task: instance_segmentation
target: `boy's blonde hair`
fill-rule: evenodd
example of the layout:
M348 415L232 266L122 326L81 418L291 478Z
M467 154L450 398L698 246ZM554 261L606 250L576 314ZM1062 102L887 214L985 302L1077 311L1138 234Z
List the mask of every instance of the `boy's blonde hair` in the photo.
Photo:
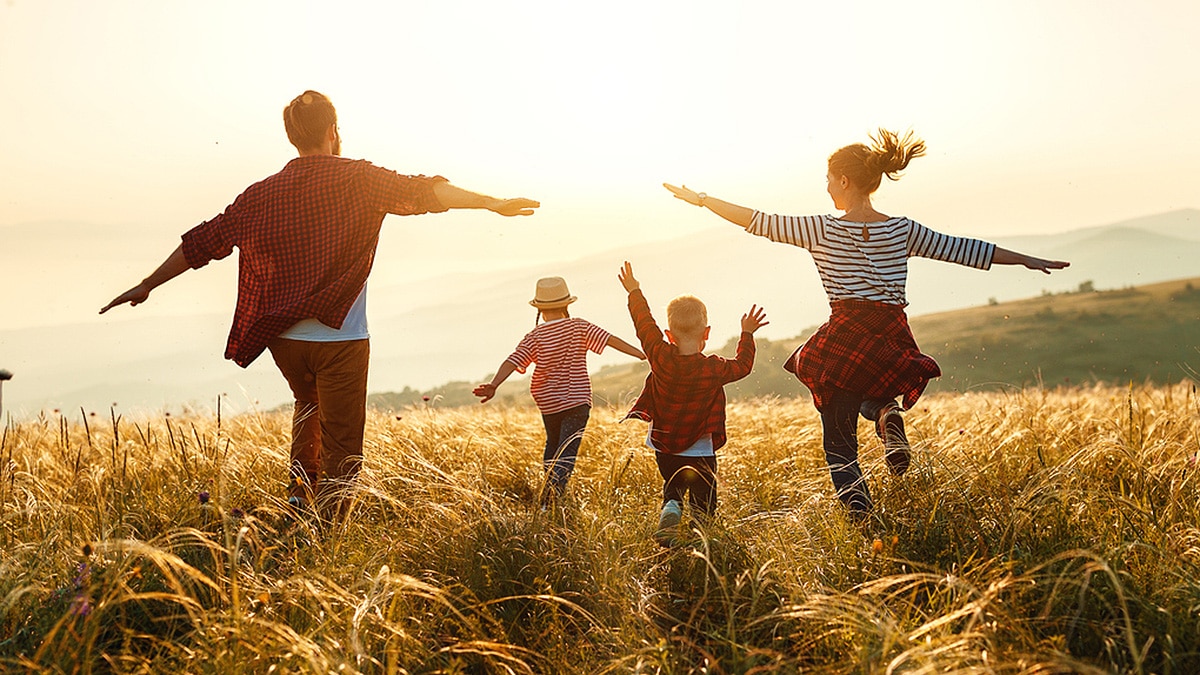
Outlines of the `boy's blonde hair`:
M707 310L703 302L694 296L690 295L683 295L672 300L669 304L667 309L668 327L674 334L685 337L698 337L708 325Z

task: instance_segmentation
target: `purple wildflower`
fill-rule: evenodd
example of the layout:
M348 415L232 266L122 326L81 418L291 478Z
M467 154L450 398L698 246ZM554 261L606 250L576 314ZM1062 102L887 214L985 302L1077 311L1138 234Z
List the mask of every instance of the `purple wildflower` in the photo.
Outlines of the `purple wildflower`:
M77 616L86 616L90 614L92 608L89 597L85 594L81 592L73 599L70 611L71 614Z

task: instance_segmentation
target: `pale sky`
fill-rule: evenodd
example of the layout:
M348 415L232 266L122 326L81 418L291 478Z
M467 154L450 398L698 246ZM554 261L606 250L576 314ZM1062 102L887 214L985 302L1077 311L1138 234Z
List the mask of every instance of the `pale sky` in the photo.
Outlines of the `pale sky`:
M307 87L325 92L339 108L344 153L406 173L442 174L467 189L542 200L539 215L516 222L481 213L406 220L389 245L411 251L408 259L375 271L384 280L577 257L588 252L720 226L720 219L673 200L659 185L675 181L745 205L782 213L829 213L823 175L828 154L881 126L918 132L930 147L898 184L884 184L875 205L951 233L989 236L1062 231L1200 204L1200 136L1194 123L1200 106L1200 4L1191 0L1134 3L1103 0L818 2L559 2L303 2L100 0L0 0L0 292L6 310L0 328L90 320L99 306L149 273L177 244L179 233L219 212L247 185L277 171L295 154L282 130L281 110ZM233 305L225 280L217 291L195 294L203 308ZM233 264L210 276L231 279Z

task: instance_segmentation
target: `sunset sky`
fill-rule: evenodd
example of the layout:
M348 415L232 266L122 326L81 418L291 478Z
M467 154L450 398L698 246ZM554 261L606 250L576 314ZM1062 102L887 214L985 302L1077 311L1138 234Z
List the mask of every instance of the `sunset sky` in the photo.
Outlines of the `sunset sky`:
M232 263L198 281L179 281L173 302L154 296L146 306L96 318L96 309L150 272L177 245L179 233L223 210L244 187L278 170L295 154L282 132L281 108L307 87L327 93L339 108L344 153L406 173L441 174L467 189L542 200L538 215L514 221L480 213L391 221L383 246L410 252L401 264L383 255L373 278L391 283L447 271L488 269L578 257L589 252L721 226L718 218L672 199L660 183L679 183L774 213L823 213L833 208L824 190L825 160L832 151L881 127L916 130L930 148L897 185L884 184L875 206L949 232L987 237L1066 230L1199 205L1200 3L1054 0L855 2L466 2L162 2L115 0L3 0L0 4L0 286L4 329L231 307Z

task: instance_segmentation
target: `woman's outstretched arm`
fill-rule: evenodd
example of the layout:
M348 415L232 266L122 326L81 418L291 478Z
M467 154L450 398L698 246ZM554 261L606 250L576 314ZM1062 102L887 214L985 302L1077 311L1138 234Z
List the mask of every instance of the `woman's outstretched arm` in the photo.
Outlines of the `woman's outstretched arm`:
M1042 259L1006 249L996 246L992 260L992 264L1015 265L1022 265L1029 269L1041 271L1048 274L1053 270L1062 269L1068 267L1070 263L1065 261Z
M662 185L671 192L675 197L693 205L709 209L714 213L731 222L743 228L749 227L755 211L751 209L693 191L685 186L678 187L666 183Z

